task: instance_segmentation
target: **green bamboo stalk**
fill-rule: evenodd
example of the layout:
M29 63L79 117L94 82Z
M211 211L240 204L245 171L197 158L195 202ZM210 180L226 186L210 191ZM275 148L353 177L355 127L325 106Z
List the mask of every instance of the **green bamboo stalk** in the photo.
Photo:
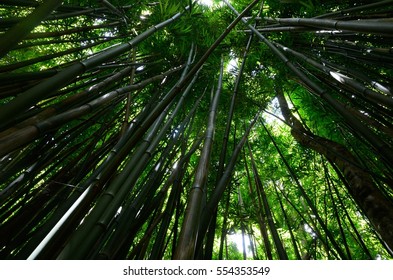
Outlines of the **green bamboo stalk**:
M300 261L301 257L297 242L293 231L291 222L287 214L283 204L282 199L278 192L278 187L274 181L273 181L275 193L280 205L281 210L283 214L283 216L286 222L287 227L291 237L291 239L293 246L296 259Z
M277 250L278 255L281 260L287 260L288 256L277 231L273 218L273 214L270 208L266 194L261 180L258 171L253 154L252 153L251 149L249 149L250 156L252 168L258 196L260 196L262 201L262 205L266 216L270 231L272 235L275 246Z
M231 186L229 186L227 192L224 211L222 228L221 230L220 245L218 259L221 260L223 259L224 244L226 240L228 225L228 220L230 203L231 191Z
M242 195L240 187L240 184L237 185L238 206L236 210L237 214L237 215L240 221L240 225L242 241L242 248L243 260L247 260L247 256L245 243L246 227L245 223L247 222L246 216L247 214L246 210L244 206Z
M37 240L36 246L33 246L29 252L28 259L54 259L58 255L62 245L65 244L69 237L79 225L82 219L90 209L90 205L89 203L79 206L78 201L79 201L87 196L92 196L91 193L84 193L82 188L77 188L78 191L72 194L61 206L61 211L53 218L53 222L44 224L46 229ZM93 156L97 154L100 157L91 159L90 168L86 168L86 172L92 171L102 157L99 153L91 155ZM106 147L103 151L103 153L107 153L109 149ZM78 205L79 207L74 211L74 205ZM77 185L78 181L76 181L72 184Z
M187 207L178 244L176 248L175 259L193 259L195 252L201 213L202 209L202 202L206 189L205 185L207 180L207 176L213 143L217 110L220 95L222 86L223 70L223 58L221 59L220 75L218 83L218 87L210 107L208 122L203 148L201 154L196 172L195 179L188 198Z
M147 79L138 83L117 89L93 100L79 107L77 107L47 118L37 123L34 123L10 133L3 133L4 137L1 138L0 145L0 157L30 142L45 133L70 121L78 118L86 114L90 113L97 108L98 108L131 91L140 89L156 81L162 80L163 78L176 72L182 68L181 67L172 69L164 73ZM74 100L82 95L85 95L91 91L87 91L78 96L71 97L71 100ZM93 90L96 91L101 88L102 84L97 84ZM106 83L108 81L102 81Z
M138 213L136 221L130 230L132 234L143 228L149 216L153 215L157 215L158 210L160 212L166 202L166 198L168 190L170 185L166 185L159 190L156 194L152 191L149 192L145 199L145 203ZM169 158L167 158L167 162L166 166L161 164L164 172L172 167L174 157L177 155L180 141L182 137L176 137L171 139L171 144L167 146L162 154L161 158L162 160L167 157L168 152L171 154ZM134 236L129 236L125 241L124 245L119 248L119 252L116 253L115 258L118 259L124 259L128 254L128 248L131 248L134 243ZM152 185L159 185L163 182L162 177L158 177L156 182ZM177 189L181 190L181 186L176 186ZM162 217L164 217L164 213L162 213ZM146 186L144 184L143 188ZM168 238L169 243L170 238Z
M104 184L118 167L124 158L131 150L133 146L126 146L127 141L133 133L140 122L137 117L132 123L124 136L119 139L115 145L111 147L105 158L102 159L103 163L97 166L94 166L95 169L91 176L81 183L79 184L80 194L75 202L43 241L43 248L36 248L39 251L49 246L51 250L57 252L51 254L51 258L56 258L59 253L59 250L53 249L57 240L68 240L70 235L74 229L73 225L78 226L83 218L89 210L91 204L98 195L102 189ZM138 117L142 118L147 115L151 105L156 98L152 97L150 102L139 115Z
M2 0L2 4L16 6L23 6L32 7L36 7L40 4L38 2L29 0Z
M105 9L103 8L88 8L86 9L82 9L78 11L74 11L61 13L52 14L46 17L45 20L46 21L63 19L80 16L83 15L89 15L100 12L105 11ZM0 22L0 26L7 28L9 28L23 20L23 18L15 17L9 17L11 18L1 19Z
M33 40L26 42L21 43L13 49L18 50L22 49L35 47L40 46L52 45L61 44L68 44L66 43L75 44L79 44L86 41L86 38L81 38L63 39L55 37L57 38L55 39L44 38L44 40ZM127 36L119 34L115 36L105 36L105 34L100 35L102 36L96 35L89 36L89 40L93 41L104 40L110 39L110 38L119 40L123 39Z
M388 163L393 162L393 153L390 145L381 139L371 130L352 115L348 111L344 106L330 95L328 94L327 90L322 88L312 80L287 59L288 58L281 52L268 40L251 25L248 24L245 19L242 19L245 24L270 48L275 55L311 89L311 91L327 102L330 106L336 110L354 130L368 140L380 157ZM227 0L223 0L231 9L235 14L239 14ZM390 28L393 28L392 24Z
M157 212L156 205L160 205L164 203L168 206L166 199L167 194L170 184L165 184L155 195L154 191L150 191L145 197L145 202L143 206L139 211L138 218L138 222L132 228L129 232L136 232L136 228L142 228L148 216L152 214L153 212ZM166 156L167 158L166 154L171 153L170 158L167 159L167 166L161 165L164 172L169 169L173 166L173 158L177 155L179 147L183 138L183 136L178 136L170 139L170 144L165 149L161 156L163 160ZM133 238L127 237L123 246L118 246L120 250L116 255L116 259L117 258L123 259L127 254L128 250L134 242ZM176 191L176 197L180 193L182 188L180 184L175 184L175 188L180 191ZM163 180L162 176L161 178L157 178L158 182L152 184L157 186L161 184ZM199 143L194 143L194 147L198 147L200 143L198 140ZM162 241L164 241L167 237L163 236ZM167 238L168 242L169 242L170 238ZM182 164L187 162L182 161ZM113 240L115 243L116 241L114 238ZM144 189L147 186L143 186ZM168 217L169 220L172 217ZM177 176L173 177L176 179ZM156 240L158 238L156 235Z
M314 73L315 77L327 85L331 89L336 91L336 89L340 88L342 97L346 99L347 103L340 102L354 118L356 118L360 121L365 121L364 125L375 124L374 131L379 131L375 133L387 143L389 143L388 138L384 137L380 132L384 132L388 135L392 133L392 129L391 125L393 118L391 118L392 112L389 107L382 105L380 101L376 100L373 102L369 102L367 98L361 94L355 89L351 87L346 83L340 83L337 79L341 79L341 75L337 75L335 80L317 73ZM350 125L346 124L346 125L350 131L351 129ZM357 131L353 131L355 135ZM331 74L336 75L336 72ZM377 128L381 131L376 130Z
M226 160L227 150L229 135L233 117L236 100L241 78L243 74L245 64L247 55L250 48L253 37L252 34L249 37L243 56L242 62L238 73L236 77L235 84L227 117L225 130L223 139L223 143L221 151L219 160L219 164L216 179L216 184L218 183L223 173ZM208 239L206 243L208 255L205 254L204 259L211 259L213 246L215 229L217 214L216 210L213 215L212 220L210 223L210 228L208 232Z
M128 94L127 97L127 101L125 107L125 113L124 120L122 126L122 133L124 134L129 122L130 114L131 100L132 102L131 94ZM136 68L136 66L133 66L131 70L130 77L130 84L132 84L134 83L134 79ZM135 63L136 61L136 51L135 47L132 51L132 62Z
M91 136L91 141L79 153L78 157L71 161L67 166L69 170L61 169L50 182L58 182L58 184L64 183L70 186L75 186L82 180L81 178L88 174L97 163L96 160L100 160L103 154L108 153L108 145L115 143L115 137L112 136L107 142L107 144L98 148L97 145L99 141L104 141L103 138L110 128L110 126L103 126ZM76 188L74 188L74 192L67 197L67 199L63 199L54 212L45 222L42 226L37 229L32 237L29 241L17 255L24 259L27 259L63 216L79 196L81 192ZM48 254L46 250L41 250L38 258L47 259L52 259L55 254ZM56 244L62 244L59 240ZM70 174L68 179L66 173ZM65 177L61 174L65 173ZM113 119L108 122L113 122Z
M331 178L330 177L332 187L337 198L338 202L340 206L343 210L345 214L345 216L349 222L354 232L355 236L356 239L360 246L368 257L369 259L373 259L370 252L365 244L361 235L357 229L353 221L348 212L347 207L347 203L344 203L342 196L339 191L337 187L333 182ZM326 165L323 161L324 166L326 166ZM329 176L329 173L327 173L327 176ZM327 170L327 167L323 167L326 168Z
M102 233L106 231L110 222L121 205L118 204L127 197L128 186L133 187L137 177L146 165L147 161L151 155L146 153L146 150L150 144L152 138L158 130L167 112L163 112L161 116L157 120L149 133L144 140L143 144L138 147L138 149L130 159L122 171L111 183L100 197L92 211L89 214L81 226L75 233L58 257L60 259L83 259L87 257ZM146 155L148 159L140 159Z
M18 62L16 63L3 66L0 67L0 73L4 72L8 72L23 68L34 64L46 61L51 59L58 58L63 56L81 52L82 51L90 48L105 42L109 41L111 40L103 40L105 41L100 41L89 44L82 46L77 47L68 49L60 52L56 52L41 56L39 56L23 61Z
M97 12L97 14L102 12L106 10L102 8L81 8L80 10L68 11L62 12L64 13L59 13L53 14L46 18L46 21L51 20L65 19L68 18L75 17L83 15L90 15L94 16ZM59 10L61 11L62 9L60 6ZM99 18L98 14L97 16L95 16Z
M268 234L264 215L265 216L260 198L260 196L257 196L258 200L258 205L254 194L255 193L252 182L253 181L251 177L246 156L244 149L243 150L243 155L248 182L249 189L249 193L252 199L253 204L255 209L259 209L256 211L257 219L264 247L264 252L268 260L273 260L272 249L271 251L271 246ZM247 142L249 150L251 149L249 142L248 144Z
M315 28L299 26L278 26L276 27L271 27L257 28L258 31L262 33L266 33L283 32L313 32L317 30ZM245 29L244 32L249 33L253 33L253 31L251 30Z
M146 187L144 187L130 205L128 215L124 215L125 221L115 233L112 238L113 242L113 247L114 254L121 248L126 240L126 237L129 233L130 224L129 224L136 215L145 200L149 201L148 194L151 190ZM184 92L172 113L164 125L151 141L149 146L144 153L151 156L161 140L163 140L166 133L180 109L182 108L183 104L197 77L196 75L193 80ZM130 166L134 169L131 171L126 170L128 164L124 170L128 177L124 185L128 186L132 186L134 181L136 182L137 177L132 180L131 179L141 162L145 161L145 156L135 156L136 160L139 160L138 164L133 163ZM103 216L109 216L106 218L102 218L102 220L109 220L111 213L108 205ZM114 204L117 206L120 202L115 199L124 199L122 195L117 195L110 204ZM194 109L190 111L189 116L186 117L186 122L193 113L194 113L199 103L198 101L194 107ZM155 184L150 187L156 189L159 184ZM180 137L178 132L176 138ZM172 136L171 142L174 140ZM118 208L114 207L114 211Z
M63 1L59 0L55 0L51 1L48 0L39 6L29 15L25 19L21 21L16 25L0 37L0 58L4 56L36 27L42 21L52 13L55 9L61 5Z
M373 3L361 5L357 5L357 6L346 9L340 10L336 12L333 12L322 15L315 17L316 18L322 18L331 17L339 15L343 15L349 13L359 12L363 12L369 9L382 8L387 8L393 4L393 0L383 0L385 1L381 1Z
M14 112L24 111L36 103L49 95L54 91L59 89L70 82L78 76L88 70L92 69L97 66L110 59L118 56L130 49L134 47L157 31L165 27L178 19L182 16L182 13L178 13L169 19L154 26L137 36L128 42L117 46L112 47L98 54L83 61L77 62L63 70L54 76L42 82L36 86L28 90L23 94L15 98L8 103L0 107L0 118L1 128L7 126L13 119Z
M140 172L147 163L147 161L152 155L151 151L144 152L151 140L151 139L143 143L145 144L139 147L139 156L132 157L127 166L122 172L112 183L110 188L106 190L107 195L102 198L102 203L98 203L93 212L89 216L80 232L75 234L75 238L70 242L59 256L59 258L78 258L83 255L87 254L90 249L89 245L100 236L102 228L96 225L103 224L107 224L116 212L120 205L118 205L128 190L126 187L121 188L121 193L116 191L119 187L128 185L133 186L133 181L137 179L136 174L139 174ZM135 144L137 139L144 133L149 126L148 120L152 121L154 117L154 113L150 113L131 138L126 140L122 149L122 150L126 151ZM172 89L156 107L154 111L157 113L159 106L163 106L164 102L173 94L174 89L178 89L176 84ZM90 235L89 243L85 241L83 237L86 233ZM80 250L76 254L72 248L74 246L78 246ZM161 111L161 120L166 114L166 110ZM79 242L83 239L83 250L81 250ZM127 168L129 173L131 168L133 175L128 177L127 171ZM94 236L90 231L94 226ZM151 138L155 133L151 132L149 137ZM119 151L118 155L124 154L123 151ZM128 131L123 138L127 138ZM101 221L94 221L98 217ZM111 207L112 208L108 208L109 202ZM142 155L145 159L141 160ZM156 124L156 129L158 129L158 125ZM111 201L113 196L115 200ZM112 195L117 192L116 196ZM159 143L155 143L152 145L156 145ZM136 165L135 169L132 168ZM182 79L178 84L182 82Z
M281 109L284 116L288 122L294 128L291 133L301 144L318 152L336 164L340 169L348 181L349 185L349 190L352 196L379 232L389 246L393 246L391 233L393 231L388 229L391 227L393 218L392 205L391 201L384 196L374 185L372 179L368 173L357 167L359 165L355 157L343 146L337 143L315 135L306 131L302 125L292 114L289 109L284 96L279 88L277 94Z
M248 138L249 134L255 123L259 115L259 111L246 130L238 144L236 146L232 154L231 158L224 171L219 181L213 191L204 209L203 208L200 224L199 233L198 231L199 246L203 245L202 244L203 238L211 221L213 214L217 209L219 203L229 182L239 155L244 145Z
M264 128L276 149L285 165L292 178L295 180L296 184L299 188L303 197L304 197L307 202L307 204L310 208L315 216L317 220L323 229L334 248L342 259L346 259L347 257L346 256L337 243L329 229L320 216L319 213L316 208L313 204L310 198L305 191L302 185L298 179L295 173L285 158L271 134L263 122L262 123L262 124ZM327 244L324 243L326 248ZM327 248L327 252L329 251Z
M11 27L17 23L21 20L21 18L15 17L10 17L6 18L1 18L0 21L0 28L5 30Z
M108 1L106 0L99 0L103 6L105 6L108 10L121 17L123 17L123 16L122 12L115 7L115 6Z
M238 74L236 78L232 96L230 106L227 117L226 124L223 141L223 146L220 155L218 173L217 178L217 182L218 182L223 172L225 164L226 158L227 148L230 130L231 125L233 117L234 110L236 102L236 99L239 88L241 77L242 77L246 60L251 44L253 37L254 36L250 35L244 52L242 62L240 66Z
M253 233L252 227L251 227L247 229L248 233L249 231L248 238L250 242L250 249L252 254L252 258L253 260L257 260L259 259L257 253L255 241L255 237Z
M387 54L378 54L374 52L370 49L363 50L353 46L343 43L339 45L335 42L334 42L328 40L324 42L325 47L325 51L329 53L337 54L341 56L347 57L354 58L365 64L380 67L391 68L393 63L393 59Z
M276 18L271 19L281 24L295 26L307 26L322 29L326 28L336 30L352 31L370 34L391 34L393 31L393 25L389 21L377 20L351 20L347 21L327 19L307 18Z
M321 62L328 65L331 68L339 71L347 75L351 75L357 77L370 85L374 88L386 94L391 96L392 94L391 90L390 89L385 83L377 81L377 80L370 77L363 72L357 70L353 68L350 68L333 63L322 58Z
M389 108L393 107L393 98L386 96L371 90L367 88L362 84L351 78L341 73L337 72L333 69L318 62L313 59L306 56L289 48L277 43L274 44L286 52L287 52L305 61L311 65L324 72L331 76L338 81L343 84L349 85L358 94L365 98L371 102L376 103L376 102Z
M50 144L43 147L49 150L39 159L29 173L30 177L36 177L29 179L29 184L25 184L29 187L36 184L58 169L60 164L62 164L62 168L57 175L53 177L70 176L72 173L68 173L67 170L70 172L76 162L80 160L83 155L81 154L77 157L73 159L66 166L63 162L67 162L69 157L85 143L83 142L79 142L75 145L65 148L70 143L66 139L67 139L64 134L59 136L60 140L56 139ZM41 221L40 219L34 218L44 210L43 206L47 203L52 203L53 199L57 200L67 193L67 189L70 193L72 189L68 183L66 188L62 187L55 182L61 181L61 179L52 178L52 180L48 180L49 182L54 181L46 186L38 189L29 190L28 193L29 201L22 207L21 207L17 214L10 218L8 224L16 218L17 222L17 228L28 230L32 229L36 230L38 225ZM6 230L7 225L3 224L3 227L7 235L15 239L30 238L30 235L25 232L18 235L15 233L10 235L11 229ZM91 121L86 121L85 124L80 125L73 129L69 136L71 137L79 134L86 129L86 126L89 126ZM26 222L17 221L18 219L26 219L31 222L28 226ZM57 202L52 206L57 206L59 202ZM61 190L62 195L58 194ZM58 161L54 159L58 157ZM40 174L45 170L44 174ZM36 225L32 224L35 222L37 223ZM29 208L35 209L34 211ZM21 227L20 225L26 225Z
M328 177L327 168L323 163L325 177L325 181L328 188L330 198L333 206L334 214L340 230L340 232L347 255L349 259L352 259L351 254L351 252L348 245L347 238L344 231L342 223L337 206L333 195L331 183L331 179ZM327 206L327 203L324 204Z
M180 159L177 164L177 168L173 170L170 176L163 187L163 189L168 187L173 184L173 185L164 214L163 222L160 227L159 233L153 246L151 254L149 259L161 259L163 252L163 242L170 224L170 220L176 208L177 203L176 199L179 195L181 191L180 186L182 185L174 183L178 180L181 181L181 179L184 175L184 172L189 163L191 157L202 142L202 138L199 138L199 140L195 141L193 145L189 151L184 155Z
M106 23L98 25L97 25L78 27L62 30L47 32L37 32L29 34L25 39L30 39L28 40L37 39L44 39L51 38L53 37L58 38L65 35L79 34L88 31L100 29L106 29L104 28L110 29L120 25L122 23L118 21L113 21L115 22ZM117 36L115 37L111 36L108 38L116 38Z
M86 130L91 124L95 122L97 117L101 113L99 112L84 122L66 131L54 139L53 133L45 136L34 149L27 151L26 156L14 159L17 163L23 163L16 166L12 166L9 170L5 170L4 175L10 177L14 174L18 174L24 169L26 170L5 188L0 193L0 201L4 201L11 195L13 195L11 191L16 189L18 192L24 188L14 187L19 185L25 178L27 176L33 176L38 173L48 165L52 165L52 168L62 161L55 162L54 159L58 152L62 151L68 143L67 138L77 135ZM31 178L30 183L33 184L37 183ZM29 188L28 183L25 187ZM41 180L38 177L37 182ZM54 146L56 142L58 144Z
M100 259L125 259L134 242L138 232L142 229L151 213L155 214L161 207L162 200L166 197L167 189L160 189L158 192L162 199L157 199L158 203L154 203L149 208L149 204L153 202L154 196L162 182L166 172L170 167L177 150L174 146L175 139L163 150L159 148L160 157L153 165L145 167L150 169L148 174L143 179L141 175L138 180L139 182L146 181L144 184L136 182L134 190L127 200L123 203L121 213L115 216L115 218L109 223L108 228L101 239L100 243L97 247L91 258Z

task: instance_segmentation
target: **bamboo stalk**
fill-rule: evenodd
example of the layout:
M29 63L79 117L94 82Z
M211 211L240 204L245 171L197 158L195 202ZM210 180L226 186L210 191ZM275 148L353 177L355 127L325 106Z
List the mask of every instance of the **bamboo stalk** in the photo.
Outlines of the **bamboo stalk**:
M273 238L274 243L279 257L282 260L287 260L288 256L280 238L273 220L273 214L270 208L266 194L261 180L259 174L255 161L252 151L249 149L250 156L255 183L257 191L258 197L262 202L260 206L263 206L264 211L266 215L268 225Z
M365 33L370 34L393 34L393 25L389 21L379 20L351 20L347 21L339 20L326 19L308 18L275 18L271 19L281 24L295 26L307 26L322 29L329 28L327 29L350 31Z
M89 247L94 241L98 239L103 228L99 225L107 225L119 207L120 200L122 199L127 191L127 185L133 186L133 182L136 178L135 175L140 173L140 172L147 163L147 161L152 155L151 151L144 152L152 139L149 139L145 141L143 146L140 146L138 151L140 155L132 157L127 166L111 185L112 187L108 189L105 196L95 209L93 214L91 214L82 229L76 233L74 238L62 252L59 256L59 258L77 258L88 253L90 249ZM116 157L125 156L124 152L130 149L130 147L134 146L139 138L149 127L149 122L154 121L154 114L161 113L161 119L165 116L166 112L159 109L164 104L170 103L172 99L167 98L172 96L175 89L178 89L178 85L175 85L166 95L160 103L155 107L154 111L148 115L136 130L132 137L128 139L128 131L124 136L125 142L121 151L119 151ZM74 254L72 249L69 253L69 248L73 248L75 246L82 246L79 244L86 234L90 234L89 243L82 241L83 245L83 250L79 250L79 254ZM133 175L129 176L125 170L132 171ZM93 227L94 229L94 235L90 232ZM107 162L112 162L114 161L108 158ZM151 131L150 138L155 134ZM141 160L142 155L145 159ZM126 187L121 188L122 184ZM116 191L120 188L121 192ZM134 169L134 165L138 166ZM111 207L109 210L109 202ZM115 200L111 201L113 197ZM182 82L182 79L178 84ZM151 145L157 145L157 143ZM117 193L115 197L114 193ZM101 219L98 221L95 219Z
M287 57L281 52L268 40L251 25L248 25L245 19L242 19L245 24L265 43L280 60L306 84L309 88L338 112L353 129L363 137L368 140L376 152L386 163L393 162L393 153L389 144L382 139L348 112L344 106L330 95L328 94L327 90L322 88L289 61ZM235 14L239 14L230 4L227 0L223 0L232 10ZM392 29L393 25L391 25Z
M200 225L198 236L199 240L199 246L201 246L203 238L211 221L214 212L217 210L218 204L222 197L225 190L228 185L236 163L238 157L244 145L248 138L250 132L256 121L259 114L259 112L254 118L246 130L238 144L236 146L232 154L231 158L224 171L219 181L213 191L208 202L202 212L201 220Z
M141 206L143 201L148 198L147 194L150 190L145 187L140 192L130 205L130 213L124 216L127 222L123 223L120 230L113 235L113 247L114 255L123 245L122 240L125 240L125 236L129 235L129 222L136 216L138 211ZM155 133L154 139L150 140L150 144L144 153L151 156L161 140L163 140L166 133L183 104L184 101L191 89L194 83L190 83L189 87L185 90L181 98L170 116L158 133ZM141 162L145 161L145 155L141 156L134 155L135 159L140 162L136 163L138 164L133 163L129 165L134 169L130 171L126 169L128 164L123 171L128 176L127 181L124 182L124 186L131 187L136 181L137 177L133 178L134 174ZM118 200L124 200L124 196L119 194L112 200L111 204L115 204L116 206L121 203ZM106 221L110 219L110 209L109 205L106 209L104 216L101 220ZM150 187L157 188L159 184L155 184ZM196 111L191 109L190 114L192 114ZM196 81L197 76L195 76L193 81ZM190 116L186 117L186 121L187 120ZM118 208L114 208L113 212ZM197 106L199 102L195 104ZM118 192L121 193L120 189Z
M62 4L63 1L59 0L55 0L51 1L47 0L36 8L33 12L4 34L0 38L0 58L4 56L25 37L43 20L50 15L50 13Z
M28 40L37 39L42 39L51 38L53 37L58 38L65 35L77 34L83 32L94 30L107 28L110 29L119 26L120 22L118 21L114 21L116 22L112 22L104 24L89 26L78 27L74 28L56 31L48 32L37 32L27 35L25 39L30 39ZM116 38L112 36L111 36L110 38Z
M51 59L58 58L68 55L73 54L79 53L84 50L93 47L110 40L103 40L105 41L100 41L89 44L82 46L77 47L68 49L60 52L56 52L41 56L38 56L34 58L3 66L0 67L0 73L4 72L8 72L23 68L34 64L46 61Z
M277 95L283 115L291 126L293 128L291 132L295 139L305 146L315 150L336 164L341 170L348 181L349 185L349 190L356 202L362 209L373 224L375 228L383 237L386 243L393 247L392 230L389 229L393 223L392 203L374 186L372 179L366 172L357 167L357 160L344 146L306 131L302 125L292 114L288 108L285 98L279 88L277 88Z
M248 182L249 189L249 193L252 199L253 205L258 211L256 211L257 219L261 236L263 242L264 248L264 252L268 260L273 260L273 258L271 246L267 229L267 227L265 219L265 214L261 203L260 196L257 196L258 200L258 202L254 194L255 193L252 182L252 181L256 182L254 181L256 180L252 180L246 156L245 149L243 149L244 153L243 154ZM248 148L251 149L249 142L248 144Z
M279 47L284 51L289 53L305 61L311 65L324 72L330 75L341 83L346 84L353 88L357 93L371 102L375 103L376 102L389 108L393 107L393 98L381 94L371 90L367 88L363 85L355 80L341 73L335 71L329 67L321 64L313 59L306 56L289 48L277 43L274 44Z
M39 101L46 97L54 91L59 89L73 80L79 75L97 66L110 59L118 56L137 45L144 40L159 30L165 27L178 19L182 16L182 13L178 13L167 20L152 27L128 42L117 46L112 47L98 54L83 61L73 64L54 76L42 82L36 86L28 90L23 94L15 98L8 103L2 106L0 112L0 121L2 128L6 126L12 121L14 112L24 111Z
M187 207L178 244L176 248L175 259L193 259L195 252L201 213L202 209L202 201L206 191L205 185L207 180L207 176L212 148L215 129L216 117L218 104L222 86L223 70L223 58L221 62L220 74L218 83L218 87L210 107L208 122L204 144L199 161L195 176L194 182L189 194Z
M351 254L350 248L349 248L345 232L344 231L342 223L337 206L332 192L332 188L330 179L328 176L327 169L325 165L324 164L324 169L326 185L328 186L328 188L330 199L333 206L334 214L339 227L340 232L347 255L349 259L352 259ZM327 208L327 203L325 203L325 204Z
M74 108L47 118L39 122L22 128L11 133L4 133L4 137L0 139L0 156L3 156L17 148L22 146L39 137L39 135L43 134L52 129L70 121L78 118L86 114L90 113L95 109L100 107L131 91L140 89L155 81L161 80L165 77L179 70L181 68L174 68L160 75L147 79L136 84L131 85L112 91L85 104L79 107Z

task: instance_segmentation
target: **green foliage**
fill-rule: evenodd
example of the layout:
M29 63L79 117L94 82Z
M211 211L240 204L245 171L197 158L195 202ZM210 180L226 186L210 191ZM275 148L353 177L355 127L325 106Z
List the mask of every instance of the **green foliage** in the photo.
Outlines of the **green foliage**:
M245 24L239 23L208 58L180 109L160 140L145 136L156 126L159 133L169 119L182 93L193 77L168 102L168 108L155 111L179 83L183 69L136 89L121 91L125 87L138 84L186 63L192 48L190 69L201 58L236 16L224 5L216 4L212 10L191 0L128 1L124 0L110 1L116 12L96 1L67 1L0 60L0 103L5 107L17 97L29 99L25 91L47 80L56 84L56 90L43 97L27 110L9 116L9 124L0 124L0 204L3 210L0 216L0 259L27 259L44 237L87 188L93 189L51 243L36 257L49 259L57 258L70 239L76 237L91 244L83 258L150 259L158 241L162 239L163 247L154 257L171 260L174 256L203 143L191 150L205 134L212 96L216 89L221 57L225 60L226 69L236 61L237 66L224 74L223 87L219 104L210 165L206 182L205 204L209 202L220 178L218 171L220 164L226 166L235 148L257 111L264 110L249 136L246 145L237 161L230 181L218 205L214 241L203 238L199 259L212 246L212 258L218 259L222 239L223 259L243 259L243 253L231 239L242 232L253 239L254 255L247 251L247 259L279 259L279 253L261 201L262 197L251 162L251 153L255 159L256 168L272 214L273 224L289 258L340 259L344 255L352 259L391 258L377 231L353 197L345 172L341 172L316 151L300 145L294 138L290 127L285 123L276 96L276 84L280 85L289 101L291 112L314 134L344 145L358 159L361 170L368 174L378 190L391 202L393 174L391 164L383 160L383 154L332 107L325 97L316 92L289 67L291 63L333 99L365 117L354 116L388 146L392 147L392 109L357 96L358 92L308 63L283 52L289 60L284 62L264 43L255 36L244 57L250 34ZM319 30L310 32L263 32L268 41L282 44L355 80L385 97L392 86L391 76L390 39L382 34L334 33ZM365 4L369 1L265 1L261 17L294 17L309 18ZM119 44L131 41L137 36L179 13L183 15L161 30L147 36L132 50L127 50L91 68L85 67L86 60L116 48ZM0 5L0 32L6 32L14 20L27 16L35 7ZM130 161L139 162L143 156L149 159L132 184L122 172ZM383 7L339 15L345 19L380 18ZM228 140L224 135L237 75L241 75ZM116 213L109 217L105 211L96 217L91 214L106 199L119 206ZM65 82L58 81L55 74L76 65L84 70ZM276 27L264 20L257 21L258 7L248 13L258 29ZM85 237L81 232L90 219L108 223L99 228L95 221ZM251 2L231 1L239 12ZM228 145L224 163L220 162L220 154L226 140ZM117 95L108 101L94 105L115 91ZM161 124L153 123L160 113L165 114ZM140 155L135 152L143 146L149 147ZM70 250L69 259L80 253ZM243 72L239 68L244 58L245 64ZM120 77L115 76L132 66ZM119 183L123 174L127 179ZM120 185L112 193L115 183Z

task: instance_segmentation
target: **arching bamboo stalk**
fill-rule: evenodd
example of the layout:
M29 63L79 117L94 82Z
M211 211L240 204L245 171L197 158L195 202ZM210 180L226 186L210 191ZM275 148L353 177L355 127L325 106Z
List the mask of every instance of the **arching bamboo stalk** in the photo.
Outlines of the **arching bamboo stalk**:
M59 0L55 0L51 1L46 1L35 9L32 13L0 37L0 58L7 54L17 43L30 33L32 30L54 10L61 5L63 1Z
M157 31L163 28L181 17L183 13L178 13L169 19L152 27L128 42L111 48L81 62L77 62L63 70L59 73L28 90L22 95L18 96L8 103L2 106L0 112L0 121L3 128L12 121L13 112L24 111L37 102L43 99L52 92L59 89L73 80L79 75L117 56L134 47Z
M292 63L288 59L285 55L281 52L268 40L251 25L248 24L244 18L243 21L272 51L290 70L294 73L315 93L322 99L326 101L333 109L337 111L354 130L368 140L378 154L382 158L387 162L393 162L393 153L387 142L383 140L367 127L361 123L358 119L351 115L341 103L328 94L327 90L321 87L312 80L300 70ZM223 0L231 9L235 14L239 14L227 0Z

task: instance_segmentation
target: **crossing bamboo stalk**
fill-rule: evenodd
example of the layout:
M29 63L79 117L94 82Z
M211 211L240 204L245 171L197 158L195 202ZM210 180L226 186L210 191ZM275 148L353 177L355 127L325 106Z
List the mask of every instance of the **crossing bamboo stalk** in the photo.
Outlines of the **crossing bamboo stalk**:
M283 63L308 87L310 88L311 92L316 94L325 101L344 118L347 123L358 133L368 141L374 147L375 151L386 163L393 162L393 153L389 144L381 138L347 111L345 107L339 101L334 98L323 88L308 77L304 72L299 69L277 48L267 39L251 25L248 24L245 19L242 19L245 24L262 40ZM227 5L235 14L239 14L227 0L223 0ZM393 28L392 24L390 28Z
M292 128L292 133L296 140L305 146L313 149L326 157L336 164L348 181L351 194L357 203L366 214L375 227L389 246L393 246L392 235L393 231L391 227L393 219L392 202L383 195L374 185L372 179L366 172L357 167L357 159L348 151L346 147L330 140L319 137L305 130L303 126L292 114L289 109L284 96L280 88L277 88L277 95L282 113ZM345 158L339 155L345 155Z
M51 14L55 9L61 5L63 1L59 0L55 0L51 1L46 1L40 5L29 15L24 19L17 24L0 37L0 58L4 56L25 37L43 20Z
M8 103L0 107L0 120L2 129L12 122L14 112L24 111L39 101L46 97L54 91L59 89L66 85L84 72L93 68L109 60L122 54L126 51L134 47L147 38L159 30L165 27L178 19L182 16L182 13L177 13L176 15L150 28L133 39L126 43L116 46L114 46L98 54L83 61L77 62L63 70L57 74L28 90L23 94L16 97Z

